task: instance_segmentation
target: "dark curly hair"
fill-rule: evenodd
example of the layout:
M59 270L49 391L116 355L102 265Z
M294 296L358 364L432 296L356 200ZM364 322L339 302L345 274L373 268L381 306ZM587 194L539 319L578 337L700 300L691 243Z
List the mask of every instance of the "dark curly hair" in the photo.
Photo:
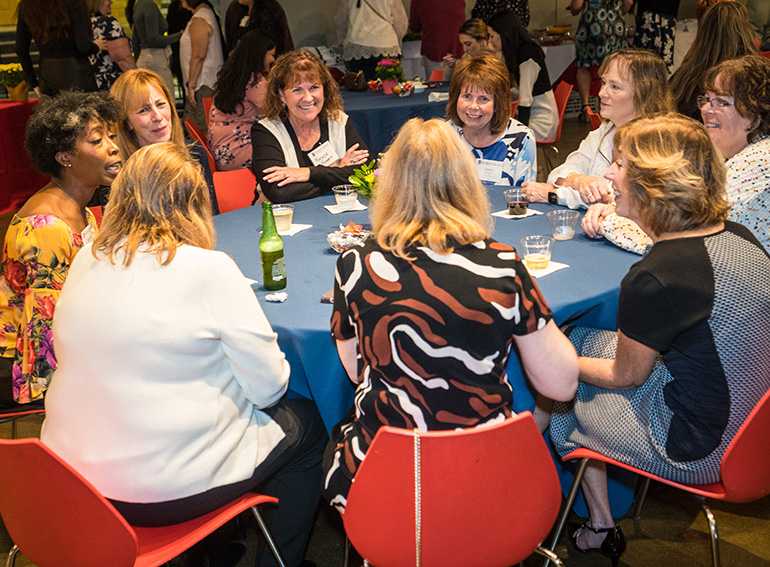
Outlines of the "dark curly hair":
M256 29L249 31L243 35L233 52L227 59L217 75L216 91L214 95L214 104L218 110L226 114L233 114L244 111L242 105L245 95L247 86L252 77L256 84L261 75L267 75L268 70L265 66L265 54L276 47L276 42L272 35L263 30Z
M770 60L760 55L747 55L739 59L728 60L712 68L705 74L703 90L734 97L735 108L739 115L751 121L750 130L747 135L748 142L752 143L763 137L770 135Z
M39 105L27 123L25 145L26 151L38 171L56 177L60 177L62 166L56 159L56 153L63 152L75 153L77 141L93 118L112 127L122 119L123 114L120 104L106 92L95 92L87 93L76 91L64 91L54 97L42 97Z

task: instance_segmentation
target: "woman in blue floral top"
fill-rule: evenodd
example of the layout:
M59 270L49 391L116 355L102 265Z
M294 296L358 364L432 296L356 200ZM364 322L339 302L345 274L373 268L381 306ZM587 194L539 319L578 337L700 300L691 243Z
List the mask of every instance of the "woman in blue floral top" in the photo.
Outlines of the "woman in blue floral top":
M95 38L101 37L106 40L107 49L90 56L90 60L98 88L102 90L108 91L117 78L123 72L137 67L132 54L131 44L118 20L111 15L112 5L112 0L86 0L88 10L91 14L91 24Z
M28 122L25 147L37 169L51 176L51 182L31 197L14 216L6 234L0 269L0 410L41 401L56 366L51 327L56 302L72 261L84 243L92 239L96 231L95 219L86 207L97 187L110 184L117 174L121 163L112 128L121 115L120 105L105 93L84 93L67 91L53 98L44 98Z

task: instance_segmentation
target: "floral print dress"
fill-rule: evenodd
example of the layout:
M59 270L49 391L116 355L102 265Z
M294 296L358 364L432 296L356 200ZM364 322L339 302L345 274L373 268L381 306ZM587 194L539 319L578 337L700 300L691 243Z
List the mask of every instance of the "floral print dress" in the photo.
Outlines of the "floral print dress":
M88 56L93 68L97 85L100 90L109 91L111 87L122 72L118 64L112 59L107 50L103 50L94 55ZM94 37L102 37L109 41L127 37L122 27L117 19L111 16L107 16L100 14L95 14L91 16L91 21ZM129 39L129 49L131 49L131 44Z
M96 222L91 212L87 211L88 226L81 234L75 233L64 221L53 215L34 215L22 218L14 216L6 234L0 270L0 356L13 358L12 382L13 396L18 403L27 403L40 399L47 388L57 364L53 349L52 328L54 309L68 271L74 258L85 242L92 241L96 231Z

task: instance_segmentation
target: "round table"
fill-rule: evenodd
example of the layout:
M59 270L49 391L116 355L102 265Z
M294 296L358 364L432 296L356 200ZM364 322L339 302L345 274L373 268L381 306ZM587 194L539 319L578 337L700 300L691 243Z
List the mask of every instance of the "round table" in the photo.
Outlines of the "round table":
M294 203L293 223L312 224L311 228L283 238L287 271L287 299L283 304L265 301L266 290L259 285L253 286L267 317L278 336L278 342L291 366L290 392L315 400L328 430L340 420L352 406L355 389L348 380L330 336L331 305L319 302L322 295L333 288L335 263L339 255L329 247L325 235L352 221L358 224L368 224L368 211L354 211L333 215L322 207L334 203L334 196L326 195L313 199ZM554 314L557 325L582 313L577 324L616 330L616 314L620 280L640 257L621 250L605 240L591 240L578 228L574 240L554 242L552 261L568 264L569 268L552 273L536 280ZM217 232L217 248L232 256L246 277L262 282L258 244L261 228L261 207L248 207L217 216L214 220ZM520 237L537 234L551 235L547 217L543 214L516 220L495 218L494 239L518 248ZM507 370L514 393L514 412L530 410L534 407L534 394L524 377L517 357L511 356ZM488 187L493 212L506 209L501 187ZM613 507L614 513L630 504L630 490L624 490L622 502ZM560 207L536 203L530 207L543 213Z

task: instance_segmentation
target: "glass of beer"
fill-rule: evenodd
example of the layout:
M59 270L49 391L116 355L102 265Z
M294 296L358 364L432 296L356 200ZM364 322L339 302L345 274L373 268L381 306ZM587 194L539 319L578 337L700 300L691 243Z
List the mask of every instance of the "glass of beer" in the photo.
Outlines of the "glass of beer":
M521 187L516 187L503 192L506 201L509 215L514 216L522 216L527 214L528 210L528 202Z
M552 237L539 235L528 236L520 240L521 248L520 254L526 266L530 270L541 270L547 268L551 257L551 251L554 240Z
M293 214L293 205L287 204L272 205L272 207L276 228L278 232L283 232L291 229Z

